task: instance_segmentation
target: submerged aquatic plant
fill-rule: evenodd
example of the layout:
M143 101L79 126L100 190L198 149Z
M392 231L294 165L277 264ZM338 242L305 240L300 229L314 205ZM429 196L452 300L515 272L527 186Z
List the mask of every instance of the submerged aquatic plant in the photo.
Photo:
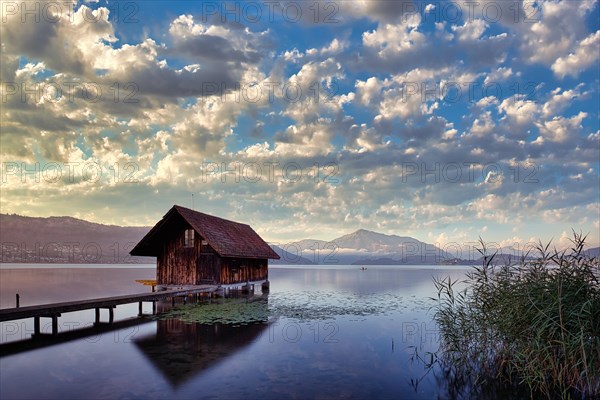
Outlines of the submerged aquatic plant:
M409 303L404 301L403 297L393 293L375 293L366 295L350 292L338 293L334 291L324 291L281 292L272 292L267 295L244 298L223 298L178 306L156 317L160 319L176 318L184 321L210 324L215 323L221 323L241 325L257 322L264 322L281 317L303 321L335 319L340 316L350 316L363 319L371 315L386 314L402 308L408 308ZM414 308L421 307L426 308L422 301L416 300L409 304Z
M600 270L598 258L586 257L583 250L586 237L574 232L570 252L549 251L550 244L537 246L537 258L524 256L516 264L494 265L495 254L488 255L485 243L480 241L483 264L469 272L465 281L457 282L450 279L434 279L437 295L434 318L439 327L441 340L439 358L442 369L454 387L461 386L472 394L485 389L487 383L494 384L501 383L516 390L527 387L531 395L541 394L551 398L566 398L570 397L593 398L600 395Z
M238 326L259 323L267 323L269 318L267 298L257 297L252 299L228 298L224 298L207 303L182 305L157 316L156 319L168 319L175 318L190 323L212 324L217 323L229 324L234 326Z

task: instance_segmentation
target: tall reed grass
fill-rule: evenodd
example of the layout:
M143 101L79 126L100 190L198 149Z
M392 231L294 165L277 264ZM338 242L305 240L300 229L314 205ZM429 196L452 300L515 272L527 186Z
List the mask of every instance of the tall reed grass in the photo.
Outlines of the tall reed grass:
M488 255L485 243L480 240L483 264L467 274L467 279L458 283L447 278L433 280L438 291L434 318L440 329L441 348L437 355L447 378L456 386L470 386L466 390L475 396L489 386L499 384L517 390L527 388L532 397L542 396L550 398L600 398L600 270L598 258L585 257L583 249L586 237L574 232L571 250L561 252L549 250L550 245L538 245L536 258L522 257L517 263L498 266L494 262L496 254Z

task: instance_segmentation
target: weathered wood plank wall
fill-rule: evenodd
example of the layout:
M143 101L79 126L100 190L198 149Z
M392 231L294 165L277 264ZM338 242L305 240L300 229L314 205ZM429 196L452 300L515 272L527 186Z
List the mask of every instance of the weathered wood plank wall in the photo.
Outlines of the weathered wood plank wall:
M241 283L249 281L259 281L268 279L267 259L234 259L224 258L221 267L221 283L226 284Z
M157 284L187 284L192 285L196 284L196 249L199 245L197 240L194 241L194 247L185 247L184 238L185 229L181 229L179 233L174 235L164 243L161 256L157 257Z
M189 227L183 226L173 227L171 237L163 245L163 250L157 260L157 284L181 285L186 284L192 285L209 283L214 284L230 284L264 280L268 279L268 259L260 259L226 258L221 257L207 244L202 245L203 239L196 231L194 239L194 247L185 247L185 230Z

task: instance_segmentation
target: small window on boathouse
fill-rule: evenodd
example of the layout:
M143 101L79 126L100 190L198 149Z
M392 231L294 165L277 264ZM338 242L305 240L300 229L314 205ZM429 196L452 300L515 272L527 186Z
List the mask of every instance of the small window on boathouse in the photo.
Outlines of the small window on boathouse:
M194 247L194 230L192 229L187 229L185 232L184 242L184 246L187 247Z

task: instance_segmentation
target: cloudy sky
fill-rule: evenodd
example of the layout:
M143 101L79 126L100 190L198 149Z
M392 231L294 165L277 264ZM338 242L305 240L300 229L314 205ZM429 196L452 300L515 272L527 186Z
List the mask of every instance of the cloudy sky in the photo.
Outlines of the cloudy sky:
M70 3L66 1L1 2L1 212L35 216L68 215L103 223L126 225L152 225L174 204L193 206L198 210L251 224L266 239L275 243L305 238L330 239L360 228L391 234L408 235L432 243L467 242L480 237L507 245L536 239L564 241L572 229L590 233L593 245L599 244L599 166L600 162L599 95L600 18L598 1L339 1L304 2L92 1Z

